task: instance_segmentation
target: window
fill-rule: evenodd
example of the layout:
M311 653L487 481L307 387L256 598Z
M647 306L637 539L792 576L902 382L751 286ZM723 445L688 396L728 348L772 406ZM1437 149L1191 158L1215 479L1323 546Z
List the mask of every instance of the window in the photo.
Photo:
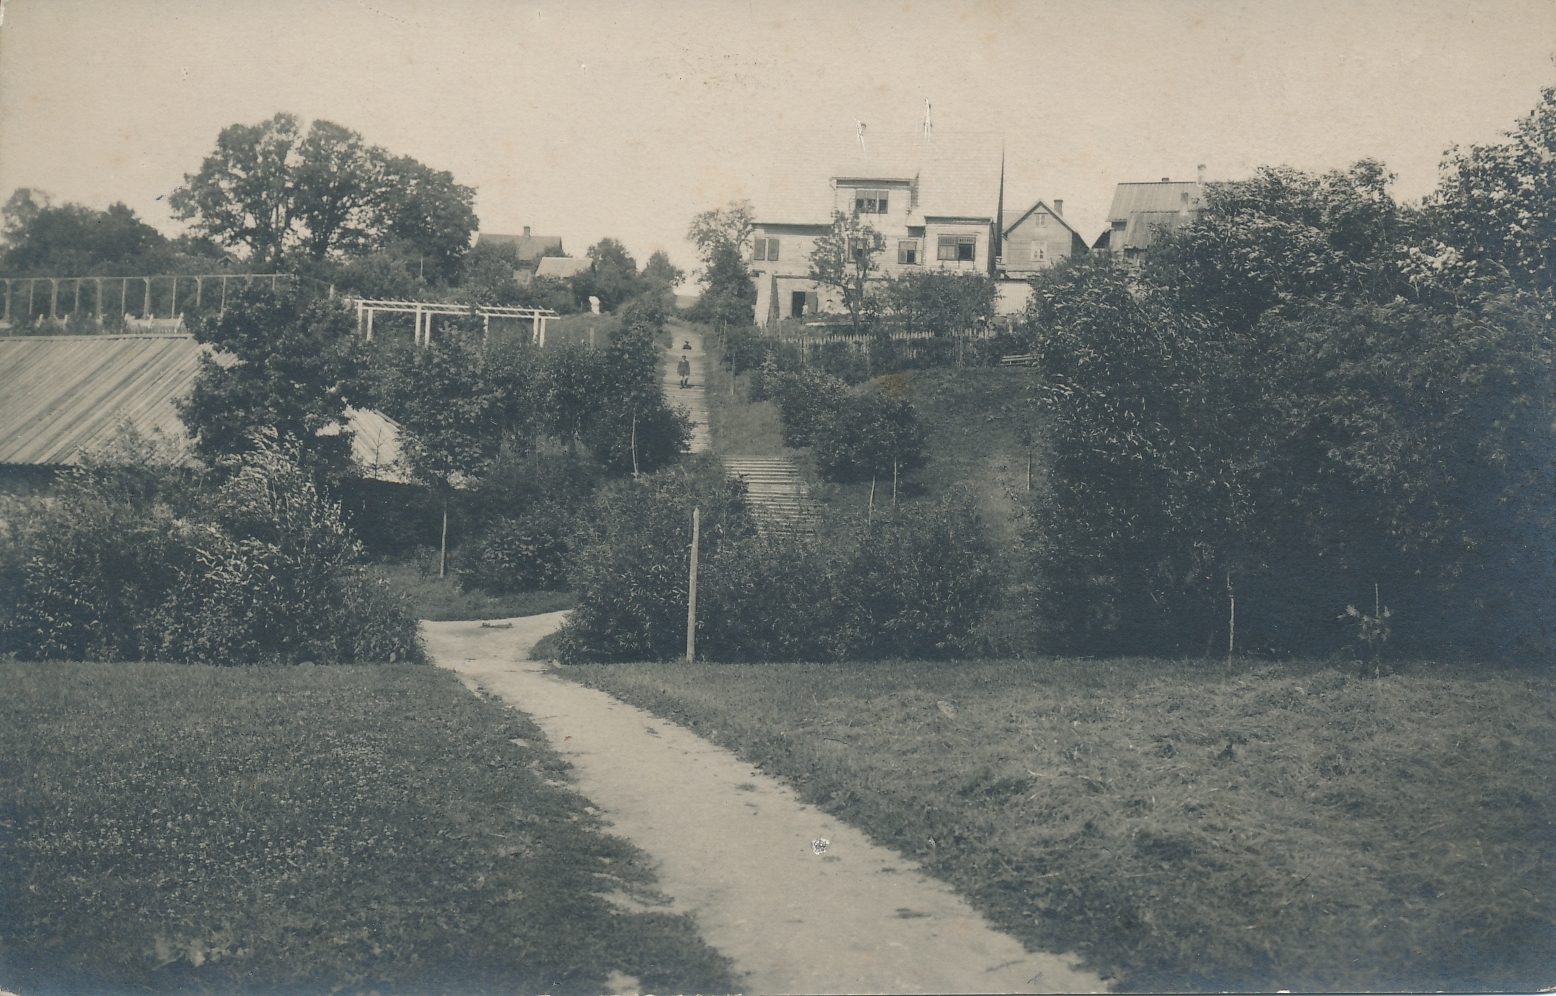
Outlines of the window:
M1046 245L1035 240L1031 245L1031 261L1035 263L1046 262Z
M878 252L884 249L884 239L878 232L868 238L848 238L848 250L851 258L857 260L861 259L867 251L872 252Z
M753 261L777 261L779 257L779 240L775 238L755 238L753 245Z
M938 237L937 258L942 261L975 261L976 255L976 236L970 235L943 235Z
M919 263L919 244L917 239L898 241L898 256L897 260L899 264L912 265Z
M888 191L884 189L867 189L861 188L855 190L855 213L870 214L888 214Z
M1047 214L1040 212L1035 217L1035 225L1038 227L1047 227Z

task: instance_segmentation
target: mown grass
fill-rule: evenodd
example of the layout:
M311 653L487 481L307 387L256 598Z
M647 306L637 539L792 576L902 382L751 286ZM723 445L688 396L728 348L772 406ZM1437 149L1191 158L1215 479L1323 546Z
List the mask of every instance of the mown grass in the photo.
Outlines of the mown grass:
M173 665L0 662L0 987L20 992L184 991L317 992L603 992L612 970L664 991L727 991L732 985L725 960L703 944L688 919L649 908L657 902L644 854L604 832L593 810L564 784L566 766L527 717L466 691L451 672L416 666L236 668ZM616 904L613 892L648 905Z
M741 666L698 664L575 666L561 672L695 729L792 783L802 797L916 859L1033 949L1076 950L1122 990L1531 990L1556 983L1556 794L1550 768L1556 741L1556 683L1550 674L1421 664L1375 679L1350 666L1307 664L1224 666L1155 660Z
M424 563L411 562L376 566L392 583L410 598L416 618L433 621L497 619L539 614L571 608L577 603L571 591L534 591L500 595L489 595L482 592L464 590L451 573L439 579L434 568L429 571Z

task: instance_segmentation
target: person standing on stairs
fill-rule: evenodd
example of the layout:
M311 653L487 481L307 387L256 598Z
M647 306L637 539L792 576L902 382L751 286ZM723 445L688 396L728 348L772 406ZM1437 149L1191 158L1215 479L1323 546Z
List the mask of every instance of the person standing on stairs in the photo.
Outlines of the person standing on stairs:
M689 387L689 381L691 373L691 366L688 358L684 354L679 361L677 370L680 380L680 387L684 389Z

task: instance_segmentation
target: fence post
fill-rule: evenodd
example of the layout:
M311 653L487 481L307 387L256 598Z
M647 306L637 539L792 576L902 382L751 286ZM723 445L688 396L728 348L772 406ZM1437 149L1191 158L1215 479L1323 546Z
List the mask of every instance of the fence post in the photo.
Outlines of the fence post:
M694 507L692 526L693 533L691 547L688 607L687 640L686 658L689 663L694 661L695 657L696 594L700 522L700 507Z

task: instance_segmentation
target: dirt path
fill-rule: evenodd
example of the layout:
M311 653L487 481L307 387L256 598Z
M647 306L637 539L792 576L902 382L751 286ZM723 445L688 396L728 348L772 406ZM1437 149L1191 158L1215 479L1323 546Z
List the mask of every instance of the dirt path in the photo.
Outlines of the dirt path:
M801 803L790 789L695 735L598 691L561 679L545 664L524 659L535 642L561 624L564 612L509 620L508 630L470 622L423 623L428 648L437 664L458 672L467 685L484 688L532 716L562 756L573 763L577 789L606 814L617 832L656 858L661 887L678 911L695 913L705 940L734 961L749 993L1081 992L1105 990L1097 976L1070 968L1072 957L1025 951L1017 940L996 931L948 887L919 873L914 862L869 841L863 833Z
M666 351L666 358L661 375L662 390L669 405L686 409L694 425L689 447L692 453L704 452L712 449L705 389L707 365L702 335L681 323L675 322L668 325L673 338L672 347ZM679 361L684 356L689 360L692 372L689 387L681 389L677 372ZM689 345L691 349L683 349L683 345Z

